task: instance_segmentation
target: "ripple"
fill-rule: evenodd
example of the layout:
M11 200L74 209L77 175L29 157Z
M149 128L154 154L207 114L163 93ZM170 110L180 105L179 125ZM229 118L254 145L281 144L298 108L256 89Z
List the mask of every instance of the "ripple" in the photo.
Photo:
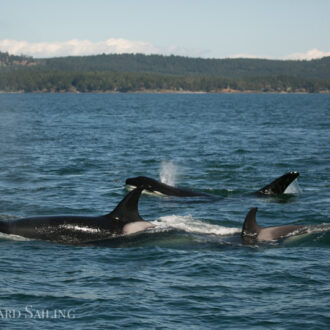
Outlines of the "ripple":
M329 160L329 116L330 98L326 95L131 95L97 95L91 94L75 95L43 94L1 95L0 150L0 219L11 221L22 216L65 213L87 215L104 214L113 210L125 193L124 184L126 178L142 175L158 178L162 168L167 170L170 163L176 170L165 173L176 185L212 193L224 198L215 202L187 201L177 198L160 198L144 195L138 200L141 217L158 225L156 231L87 246L66 246L0 234L1 257L0 268L0 307L23 309L31 305L36 309L73 309L75 319L31 319L1 320L2 328L45 328L49 329L96 328L220 328L301 328L301 323L307 327L325 329L329 325L328 304L330 290L329 273ZM290 223L311 225L309 233L269 244L242 245L239 235L247 210L255 206L260 209L260 226L284 225ZM299 193L264 199L246 197L247 193L256 190L278 175L292 170L300 171Z

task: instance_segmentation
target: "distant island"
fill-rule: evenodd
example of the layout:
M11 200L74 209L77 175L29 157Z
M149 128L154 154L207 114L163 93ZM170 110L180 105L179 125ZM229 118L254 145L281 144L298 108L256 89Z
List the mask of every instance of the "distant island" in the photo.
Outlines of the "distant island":
M119 92L130 92L209 93L231 93L235 92L254 93L330 93L330 57L308 61L286 60L248 59L244 58L232 59L209 59L172 56L133 54L106 54L90 56L74 56L55 58L40 59L24 56L17 56L6 53L0 52L0 92L20 92L24 93L69 92L73 93L94 92L114 93Z

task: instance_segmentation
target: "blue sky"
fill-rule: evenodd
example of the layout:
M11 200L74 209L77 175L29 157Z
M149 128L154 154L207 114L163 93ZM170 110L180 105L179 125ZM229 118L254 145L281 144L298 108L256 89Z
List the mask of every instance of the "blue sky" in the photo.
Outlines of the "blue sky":
M131 52L173 54L188 56L213 58L236 57L292 58L305 59L330 56L330 0L185 0L58 0L54 1L40 0L0 0L0 50L15 54L23 54L41 57L105 53L116 53Z

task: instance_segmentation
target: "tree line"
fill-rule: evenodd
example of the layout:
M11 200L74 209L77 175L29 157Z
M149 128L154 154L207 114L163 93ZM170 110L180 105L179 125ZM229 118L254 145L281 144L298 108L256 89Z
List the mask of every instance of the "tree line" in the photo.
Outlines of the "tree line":
M114 54L104 55L52 58L41 61L38 70L42 67L46 70L67 71L97 71L128 72L149 73L182 76L213 76L226 78L267 77L275 77L281 75L285 75L295 77L321 79L330 79L330 57L308 61L286 60L250 59L245 58L231 59L215 59L193 58L178 56L147 55L139 54Z
M37 70L18 70L16 71L0 73L0 91L9 92L127 92L160 91L168 91L217 92L232 91L273 92L307 92L312 93L325 92L329 92L330 88L330 80L326 80L292 77L283 75L279 76L261 77L226 78L207 76L178 76L161 74L129 72L131 73L98 71L90 72L49 71Z
M326 80L330 79L330 57L326 57L309 61L291 60L279 60L257 59L240 58L234 59L229 58L225 59L216 59L194 58L179 56L173 56L134 54L105 54L89 56L73 56L42 59L36 59L24 56L15 56L0 52L0 72L6 72L24 69L34 71L54 71L77 72L90 72L99 71L119 73L147 73L161 75L214 77L239 79L242 78L286 76L304 78L309 78L321 80Z

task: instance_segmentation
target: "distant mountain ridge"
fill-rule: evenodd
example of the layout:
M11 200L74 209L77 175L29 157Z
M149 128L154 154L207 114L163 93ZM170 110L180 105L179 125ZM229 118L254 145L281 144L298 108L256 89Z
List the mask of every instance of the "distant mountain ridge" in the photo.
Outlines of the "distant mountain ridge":
M194 58L178 56L149 55L137 54L107 54L88 56L75 56L41 59L35 59L31 57L19 56L15 56L0 52L0 71L5 72L16 71L22 69L49 71L80 72L89 72L98 71L120 73L144 73L162 75L187 76L196 76L230 78L271 77L284 76L299 78L308 78L324 80L330 79L330 57L326 57L309 61L293 60L246 59L248 58L226 59L214 59Z

